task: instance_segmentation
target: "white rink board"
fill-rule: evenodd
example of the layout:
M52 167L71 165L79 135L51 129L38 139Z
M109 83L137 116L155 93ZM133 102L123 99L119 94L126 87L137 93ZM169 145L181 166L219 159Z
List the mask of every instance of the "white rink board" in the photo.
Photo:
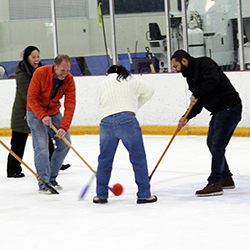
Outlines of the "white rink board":
M188 107L191 93L188 89L185 78L183 78L181 74L171 73L160 73L158 74L148 74L138 75L150 85L154 87L155 91L153 96L138 112L137 116L141 125L149 125L176 126L180 117L181 117ZM76 87L76 95L77 103L74 117L72 122L72 126L98 126L99 124L97 98L97 93L98 85L106 76L81 76L79 77L75 77ZM250 72L245 71L243 72L226 72L234 86L239 93L243 102L243 112L242 119L238 126L241 127L250 127ZM0 128L9 128L12 108L15 94L15 79L9 79L7 80L0 80L0 86L1 90L0 95L2 116L0 122ZM189 126L197 126L206 127L210 118L209 112L204 109L200 115L190 121Z

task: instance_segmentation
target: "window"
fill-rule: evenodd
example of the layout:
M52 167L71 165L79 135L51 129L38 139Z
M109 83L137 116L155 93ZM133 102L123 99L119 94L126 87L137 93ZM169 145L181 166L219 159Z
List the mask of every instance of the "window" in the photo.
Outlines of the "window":
M114 1L115 5L115 14L125 14L136 13L155 12L164 12L164 0L116 0ZM98 5L101 1L102 6L103 14L109 15L109 0L98 0Z
M51 0L44 0L40 1L34 0L9 0L9 5L10 21L23 20L29 20L34 19L32 20L43 19L51 19ZM86 6L87 8L86 0L55 0L55 4L56 16L58 18L81 18L87 16L87 11Z

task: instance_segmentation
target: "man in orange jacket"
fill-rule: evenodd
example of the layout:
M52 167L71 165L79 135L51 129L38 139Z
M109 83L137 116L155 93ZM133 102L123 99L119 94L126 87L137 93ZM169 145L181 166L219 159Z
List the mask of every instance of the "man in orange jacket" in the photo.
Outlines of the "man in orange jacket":
M31 131L35 156L35 165L38 175L47 183L52 185L56 190L60 190L63 188L57 183L56 179L63 162L69 150L69 148L66 143L61 140L64 136L70 143L70 137L69 128L72 121L76 103L75 94L75 83L72 75L70 72L71 62L69 56L65 54L59 54L55 59L53 65L44 66L37 69L34 73L30 83L27 98L27 114L26 112L27 121ZM49 161L48 139L48 132L54 140L56 145L55 151ZM51 193L39 180L39 193ZM65 97L64 104L64 115L62 116L60 109L61 105L60 100L63 96ZM51 127L52 124L58 129L56 134Z

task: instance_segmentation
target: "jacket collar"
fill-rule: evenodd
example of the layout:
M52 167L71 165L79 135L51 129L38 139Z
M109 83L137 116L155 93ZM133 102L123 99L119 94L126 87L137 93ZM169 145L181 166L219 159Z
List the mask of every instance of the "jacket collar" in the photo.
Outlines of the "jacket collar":
M190 57L188 66L182 73L183 77L188 77L193 75L195 63L195 59L194 57Z
M64 80L59 80L62 81L64 83L68 82L70 79L70 73L68 73L68 74ZM49 65L51 66L52 76L52 81L54 78L54 73L55 75L54 68L54 63L53 65Z

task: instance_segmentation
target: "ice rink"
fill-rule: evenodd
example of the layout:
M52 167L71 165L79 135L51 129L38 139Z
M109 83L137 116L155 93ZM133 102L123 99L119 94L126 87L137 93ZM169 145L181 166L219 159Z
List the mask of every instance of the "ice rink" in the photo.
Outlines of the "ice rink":
M23 171L27 177L19 179L6 178L6 166L8 151L0 145L1 162L0 183L0 250L7 250L136 250L209 250L246 250L250 249L250 138L233 137L227 149L226 156L236 184L236 189L230 190L224 190L223 196L205 197L196 197L194 194L197 189L201 189L207 184L206 180L210 172L210 154L206 145L206 137L190 136L177 136L167 152L151 180L151 193L158 196L158 203L136 205L136 194L137 190L131 165L129 161L127 152L120 142L115 159L110 186L119 183L123 185L125 191L121 196L117 197L110 192L109 203L104 205L93 204L92 199L95 195L95 180L91 185L83 200L79 200L79 196L93 174L75 153L71 150L64 162L72 165L68 170L61 171L57 180L64 188L59 195L39 195L36 177L27 169L23 165ZM91 166L96 169L99 150L99 135L84 135L82 136L72 136L72 145ZM148 162L149 174L151 173L170 140L172 136L144 136L144 140ZM29 136L23 161L34 170L32 140ZM0 138L6 145L10 146L10 137Z

